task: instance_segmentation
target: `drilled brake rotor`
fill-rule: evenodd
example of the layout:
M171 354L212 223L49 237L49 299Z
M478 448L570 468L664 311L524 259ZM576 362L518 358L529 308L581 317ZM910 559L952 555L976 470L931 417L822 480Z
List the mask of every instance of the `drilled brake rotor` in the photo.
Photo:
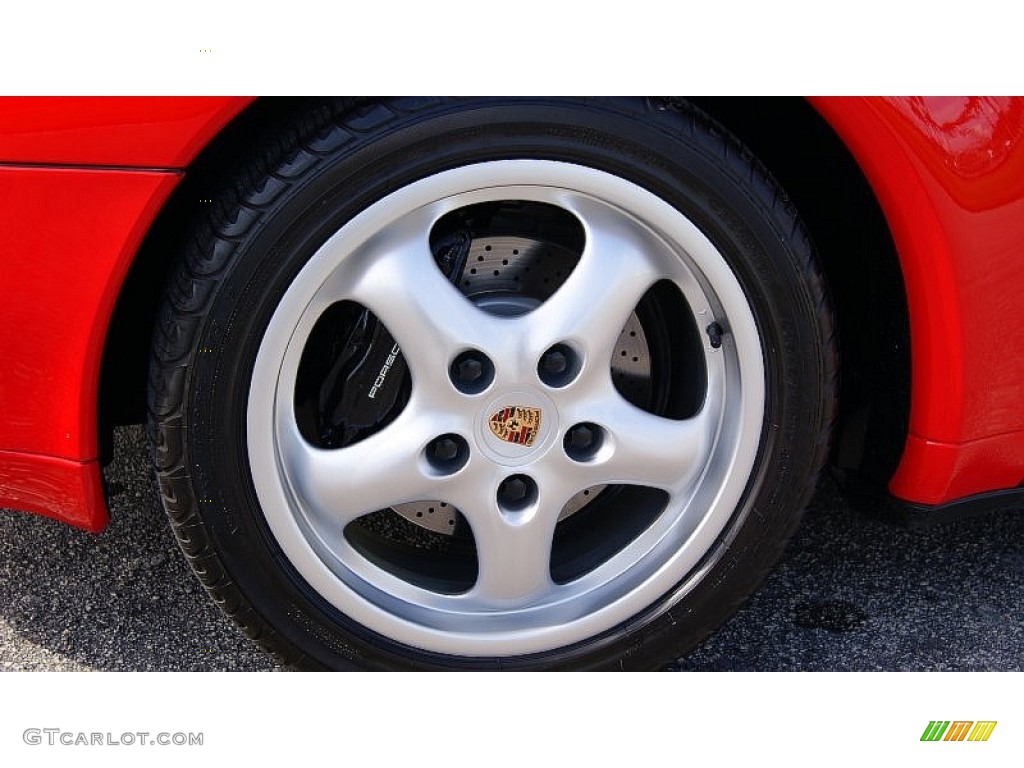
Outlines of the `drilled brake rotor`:
M458 286L463 293L487 311L504 315L518 315L530 311L552 295L571 272L578 260L578 254L567 248L546 242L518 236L493 236L474 239ZM641 324L635 312L630 315L621 332L610 363L612 377L620 393L629 401L643 401L649 388L651 375L649 347ZM395 506L394 511L414 524L438 533L450 535L457 530L458 509L440 500L412 502ZM591 502L605 486L595 486L577 494L566 503L560 514L560 520L570 516Z

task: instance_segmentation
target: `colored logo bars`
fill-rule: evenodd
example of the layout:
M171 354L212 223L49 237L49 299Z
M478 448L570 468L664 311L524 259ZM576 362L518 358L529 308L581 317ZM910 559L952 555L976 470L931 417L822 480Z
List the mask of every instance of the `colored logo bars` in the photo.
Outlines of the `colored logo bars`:
M930 721L920 740L925 741L987 741L998 721Z

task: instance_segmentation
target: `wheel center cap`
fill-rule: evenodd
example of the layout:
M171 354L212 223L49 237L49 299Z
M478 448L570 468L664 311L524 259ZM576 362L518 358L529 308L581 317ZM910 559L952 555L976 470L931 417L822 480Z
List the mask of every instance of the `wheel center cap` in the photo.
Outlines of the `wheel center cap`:
M549 398L538 392L515 391L502 394L490 400L478 417L477 436L481 450L493 460L507 466L518 466L529 462L549 447L558 427L558 416L553 403Z

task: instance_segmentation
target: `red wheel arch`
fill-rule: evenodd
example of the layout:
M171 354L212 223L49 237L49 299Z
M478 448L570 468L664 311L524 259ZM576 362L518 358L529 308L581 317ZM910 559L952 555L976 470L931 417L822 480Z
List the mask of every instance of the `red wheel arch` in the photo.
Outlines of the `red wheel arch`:
M1024 303L1019 299L1024 277L1024 100L985 98L815 98L810 101L848 146L873 188L889 223L905 278L911 325L912 386L910 432L902 460L889 488L896 497L925 504L941 504L970 495L1018 486L1024 478L1024 334Z

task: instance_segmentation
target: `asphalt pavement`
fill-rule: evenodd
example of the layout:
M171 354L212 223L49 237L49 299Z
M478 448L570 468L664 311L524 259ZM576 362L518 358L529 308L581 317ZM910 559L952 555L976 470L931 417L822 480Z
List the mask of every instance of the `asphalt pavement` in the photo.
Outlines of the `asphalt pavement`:
M781 564L738 615L694 653L669 667L675 670L1022 670L1024 650L1024 510L1011 510L910 531L853 509L828 481L819 490ZM0 509L0 670L273 670L278 667L223 616L196 581L173 541L153 486L141 428L129 428L118 432L116 458L107 471L112 490L112 525L100 536L91 535L43 518Z

